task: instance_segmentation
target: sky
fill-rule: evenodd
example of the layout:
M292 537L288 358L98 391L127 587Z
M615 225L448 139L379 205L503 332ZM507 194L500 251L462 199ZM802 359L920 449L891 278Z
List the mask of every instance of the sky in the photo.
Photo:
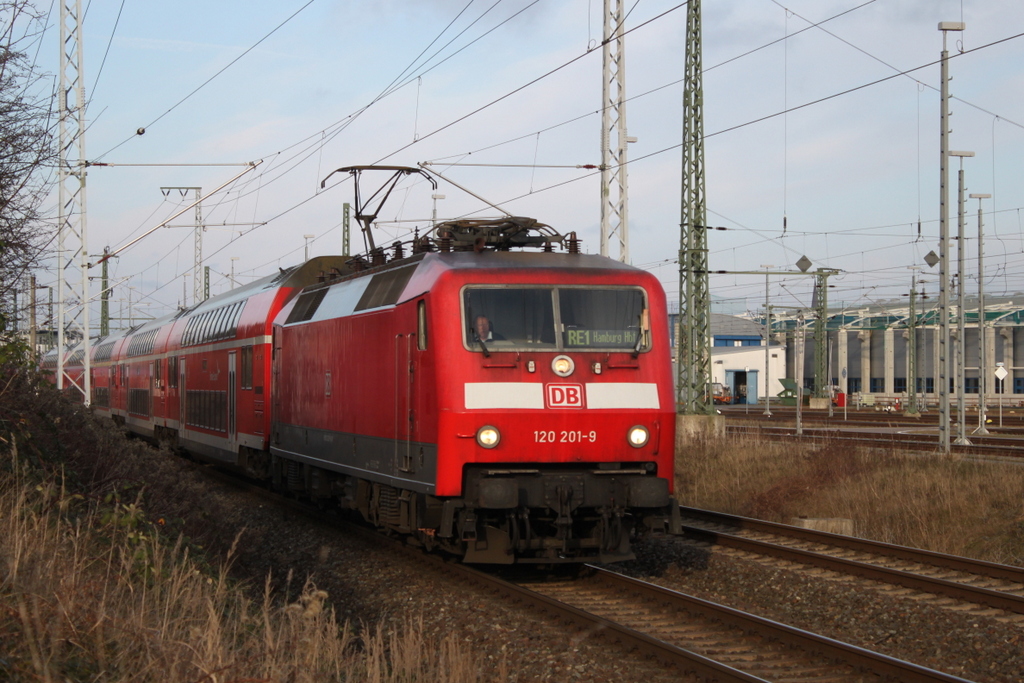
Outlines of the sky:
M204 265L211 268L211 294L228 290L231 271L242 284L317 255L341 253L341 206L354 201L352 181L332 170L360 164L415 165L420 162L512 214L534 217L562 233L577 232L586 252L599 252L599 176L577 165L600 163L602 0L486 0L219 2L144 3L95 0L85 3L83 55L87 109L86 156L91 163L87 184L88 250L119 249L186 206L195 195L161 187L200 187L208 193L257 162L261 163L202 204ZM817 268L833 268L829 303L852 308L900 300L916 271L926 293L936 296L938 274L923 258L938 247L941 21L964 21L966 31L947 34L952 95L950 149L976 152L963 161L967 193L990 193L984 201L985 293L1012 297L1024 291L1024 168L1024 3L1012 0L707 0L703 4L704 117L708 222L723 229L709 233L709 267L721 271L792 270L803 255ZM625 0L626 114L631 142L628 153L630 262L657 275L672 302L678 299L682 102L686 6L669 0ZM113 317L126 317L130 295L135 317L160 316L192 300L194 210L189 210L112 260ZM376 243L387 244L428 228L435 205L439 218L494 217L497 211L442 179L435 191L418 175L400 183L380 214ZM732 273L711 275L715 311L740 313L764 307L765 277ZM812 277L774 276L768 286L774 306L810 306ZM966 202L966 294L977 290L977 198ZM39 68L58 74L59 10L55 3L39 46ZM958 161L950 173L951 235L956 233ZM352 251L362 251L363 240L353 221ZM53 285L53 261L36 277ZM375 191L368 175L362 193Z

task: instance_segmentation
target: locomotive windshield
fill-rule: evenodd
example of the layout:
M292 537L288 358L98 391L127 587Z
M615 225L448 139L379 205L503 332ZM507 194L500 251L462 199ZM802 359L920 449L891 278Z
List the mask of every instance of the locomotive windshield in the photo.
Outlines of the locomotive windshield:
M464 290L463 301L464 331L467 348L482 352L480 340L487 349L580 350L645 350L650 346L649 339L641 335L646 307L643 289L627 287L612 288L570 287L524 287L518 288L474 287Z

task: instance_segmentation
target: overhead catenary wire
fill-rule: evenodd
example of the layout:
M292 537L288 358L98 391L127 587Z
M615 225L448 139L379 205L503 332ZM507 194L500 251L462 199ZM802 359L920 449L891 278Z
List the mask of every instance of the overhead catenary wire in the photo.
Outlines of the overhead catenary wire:
M283 21L227 64L145 126L139 127L139 131L145 131L164 118L226 71L296 17L316 1L309 0ZM102 159L131 140L137 137L140 133L136 132L121 142L95 158Z
M302 202L291 209L289 209L281 213L267 221L268 223L283 215L294 208L295 208L300 205L305 203L308 199ZM711 135L715 135L720 134L727 131L720 131L717 133ZM667 148L664 150L660 150L663 151L669 151L667 150L675 148L673 147L669 147L671 148ZM851 92L854 90L850 90L848 91L844 91L844 93L839 93L841 94L845 94L845 92ZM860 87L867 87L868 85L872 85L873 83L871 84L867 84ZM751 125L752 122L748 123L744 125ZM732 127L734 128L732 128L728 130L733 130L737 127ZM457 122L453 122L453 123L448 125L455 125L453 124ZM257 181L254 177L253 182ZM839 96L837 95L833 95L832 97ZM801 106L810 106L806 104L804 105ZM818 102L822 101L824 100L818 100ZM920 68L925 68L923 67L917 67ZM875 83L879 82L881 81L877 81ZM765 120L763 119L758 119L761 120ZM527 137L529 136L525 136L523 137ZM637 161L639 160L635 160L633 161ZM540 190L538 191L542 191L544 190ZM258 174L261 175L262 177L262 174ZM924 65L927 66L929 65ZM790 110L792 109L787 109ZM568 181L571 182L573 181Z

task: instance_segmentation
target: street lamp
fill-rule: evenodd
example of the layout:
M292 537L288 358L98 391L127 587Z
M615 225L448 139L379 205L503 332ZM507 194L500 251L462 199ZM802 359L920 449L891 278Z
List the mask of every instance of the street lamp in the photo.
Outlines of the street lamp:
M303 235L305 242L305 256L304 261L309 261L309 240L314 239L316 235L310 234Z
M971 151L949 151L948 155L960 158L958 174L958 309L957 317L958 333L956 348L957 392L957 437L954 443L958 445L972 445L966 435L965 394L965 323L964 307L965 273L964 261L965 257L965 246L964 223L965 215L963 158L972 158L975 154Z
M986 320L984 290L983 241L982 200L991 198L991 194L981 193L971 193L968 198L979 199L978 210L978 312L979 354L979 424L974 433L980 435L988 435L989 433L986 427L986 415L987 411L985 387L987 376L987 351Z

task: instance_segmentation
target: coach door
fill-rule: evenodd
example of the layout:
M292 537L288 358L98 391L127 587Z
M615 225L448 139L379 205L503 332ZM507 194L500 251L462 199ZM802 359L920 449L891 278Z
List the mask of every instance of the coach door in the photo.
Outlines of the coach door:
M234 446L236 442L236 402L237 398L236 381L236 365L237 351L230 351L228 354L228 381L227 408L228 412L227 421L229 446Z
M186 364L186 357L179 357L178 367L179 377L178 385L179 387L179 433L183 435L186 431L188 422L187 415Z
M148 364L148 386L146 394L146 408L145 412L148 418L153 419L154 387L154 362L150 361Z

